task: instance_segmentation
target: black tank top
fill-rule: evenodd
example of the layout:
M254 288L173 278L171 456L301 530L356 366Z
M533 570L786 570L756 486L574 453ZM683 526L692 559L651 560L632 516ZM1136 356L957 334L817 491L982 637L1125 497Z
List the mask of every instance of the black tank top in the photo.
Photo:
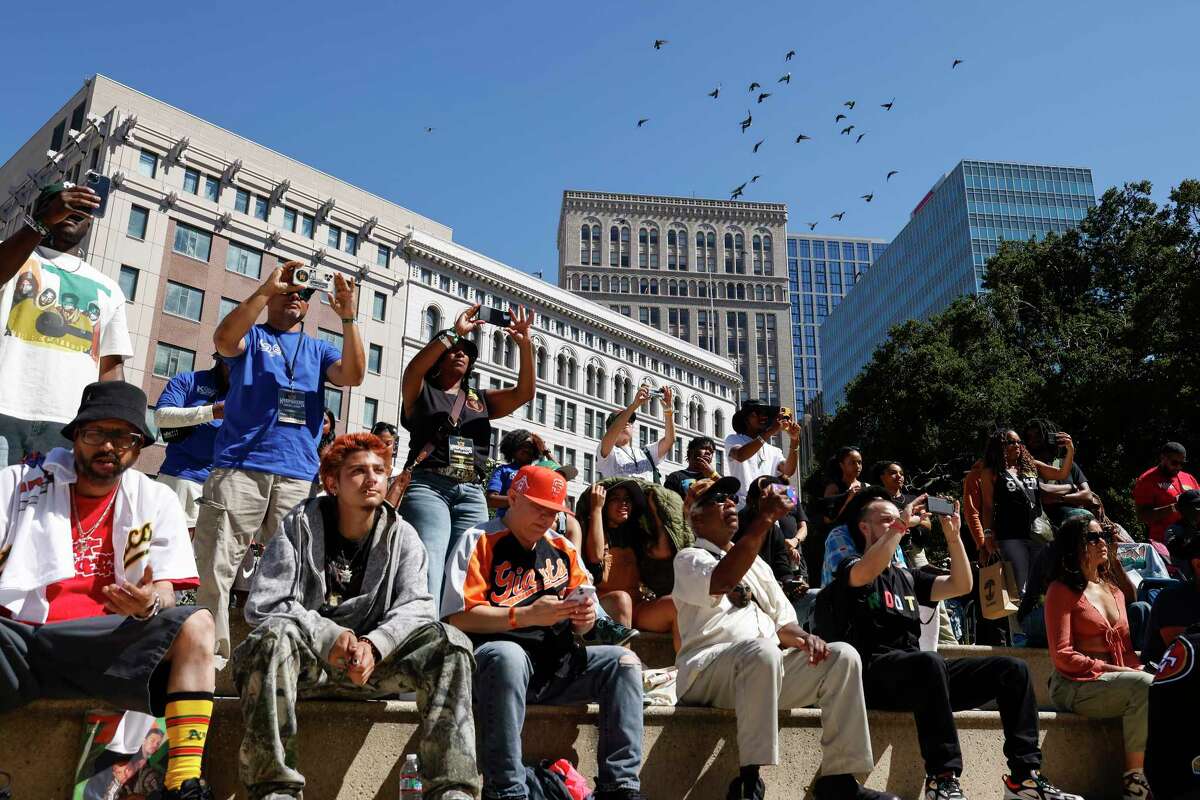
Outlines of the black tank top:
M1029 539L1032 535L1034 522L1042 513L1037 475L1014 475L1006 470L997 477L993 494L993 533L998 540Z
M449 440L442 429L447 423L458 394L442 391L426 381L413 405L411 416L402 412L401 425L411 433L407 464L411 464L429 441L436 440L436 446L418 469L440 469L449 466ZM491 427L486 393L464 387L459 390L469 392L458 426L450 435L467 438L473 442L475 468L482 475L489 455Z

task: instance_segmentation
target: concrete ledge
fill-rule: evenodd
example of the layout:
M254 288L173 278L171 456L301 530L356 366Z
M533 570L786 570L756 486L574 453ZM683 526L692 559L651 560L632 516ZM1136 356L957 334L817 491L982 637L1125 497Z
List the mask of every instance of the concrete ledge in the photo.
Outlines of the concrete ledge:
M306 701L300 705L300 767L309 780L306 797L322 800L395 800L402 754L415 751L418 716L413 702ZM653 800L720 800L737 768L735 718L731 712L706 709L646 708L643 789ZM45 701L0 717L0 768L14 775L14 796L20 800L67 797L79 750L83 715L94 704L83 701ZM1096 800L1119 796L1122 756L1120 721L1096 722L1065 714L1041 713L1040 719L1047 776L1058 784ZM598 708L590 707L530 707L523 736L526 759L569 757L589 777L595 776ZM910 714L871 713L872 742L877 763L867 783L909 798L919 796L923 770ZM820 760L820 716L814 709L781 712L781 765L764 770L769 800L791 800L804 795ZM998 796L1004 767L1000 718L997 713L974 711L956 714L965 759L964 788L969 797ZM237 753L241 736L241 711L236 699L219 699L216 705L204 772L222 798L245 797L237 780Z

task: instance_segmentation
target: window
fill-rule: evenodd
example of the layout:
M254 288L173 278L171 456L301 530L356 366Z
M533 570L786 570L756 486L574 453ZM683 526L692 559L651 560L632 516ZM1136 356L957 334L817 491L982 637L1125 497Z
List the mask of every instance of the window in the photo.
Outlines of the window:
M53 129L51 138L50 149L56 151L61 149L63 144L67 121L65 119Z
M358 246L358 234L347 231L344 238L344 251L349 254L356 255Z
M373 295L372 310L372 318L377 321L385 321L386 317L387 297L384 293L376 291Z
M312 215L304 214L301 218L301 235L307 238L314 239L315 219Z
M180 372L188 372L194 370L195 355L194 351L164 343L157 342L153 370L153 375L164 378L171 378Z
M238 301L223 297L219 299L218 324L231 312L239 305Z
M205 181L205 186L204 195L207 200L214 202L219 202L221 184L219 179L211 176L206 176Z
M291 232L296 232L297 217L297 213L295 209L288 207L284 207L283 212L283 228Z
M554 427L560 429L564 429L565 425L565 401L561 399L554 399Z
M206 232L182 223L176 222L175 233L173 247L174 252L206 262L209 260L212 241L212 235Z
M268 217L269 205L268 198L256 195L254 201L254 217L263 221L267 221Z
M362 423L365 429L369 431L373 428L376 423L378 414L378 400L364 396L363 414Z
M439 310L433 306L429 306L424 313L422 323L422 341L427 342L431 341L435 333L441 329L441 315Z
M138 173L149 178L155 178L157 173L158 163L158 156L150 151L144 149L140 151L138 166Z
M246 276L256 280L260 278L262 254L258 251L248 248L231 241L228 244L226 260L226 270Z
M341 249L342 243L342 232L340 228L333 225L329 225L327 235L327 244L336 249Z
M537 393L535 399L535 414L537 423L545 425L546 420L546 395L542 393Z
M595 455L585 453L583 457L583 481L589 485L595 482Z
M242 213L249 213L250 195L248 191L239 188L235 190L235 210Z
M183 190L188 193L195 195L199 192L200 173L197 169L186 168L184 172L183 181Z
M139 270L133 267L126 265L122 265L120 269L119 280L119 285L127 301L135 301L139 277Z
M334 347L340 352L343 348L343 342L344 338L342 334L319 327L316 338L329 344Z
M335 420L340 420L342 417L342 408L343 394L341 389L327 386L324 390L324 399L325 407L333 413Z
M383 349L381 345L375 344L370 344L368 348L368 359L367 370L373 374L381 374L381 369L383 354Z
M148 217L149 213L148 209L136 205L131 207L127 228L127 234L131 237L141 240L145 240L148 226Z
M553 448L553 458L556 463L560 465L565 464L565 455L563 446L559 445L555 445Z
M390 247L386 245L380 244L377 249L377 266L388 268L390 265L390 256L391 254Z
M168 281L162 310L166 313L196 321L200 321L203 303L203 291L190 286L172 281Z
M683 446L681 437L676 436L672 447L671 460L680 463L684 463L683 454Z
M576 432L577 414L577 406L573 403L567 403L566 408L565 429L572 434Z

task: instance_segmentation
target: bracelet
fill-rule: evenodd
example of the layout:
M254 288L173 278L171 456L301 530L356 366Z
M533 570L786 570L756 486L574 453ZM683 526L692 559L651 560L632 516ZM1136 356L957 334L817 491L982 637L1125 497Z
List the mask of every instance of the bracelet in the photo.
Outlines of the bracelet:
M356 318L352 317L347 318L341 318L341 322L345 324L352 324L356 322Z
M444 333L437 338L449 349L453 348L460 340L461 337L447 333Z
M141 621L147 621L157 615L161 609L161 598L156 591L154 602L150 609L144 615L131 615L134 620Z
M508 618L509 630L518 628L516 617L516 613L517 609L515 605L509 608L508 614Z
M23 221L26 226L31 228L41 235L43 237L50 235L50 230L47 226L28 214L23 216Z

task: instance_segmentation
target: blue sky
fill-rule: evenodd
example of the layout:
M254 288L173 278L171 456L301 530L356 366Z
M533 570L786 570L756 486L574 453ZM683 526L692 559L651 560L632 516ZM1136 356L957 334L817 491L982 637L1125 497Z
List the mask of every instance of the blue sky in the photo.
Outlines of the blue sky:
M1113 2L774 2L721 3L696 0L641 0L587 4L568 2L265 4L244 1L185 4L126 2L118 15L93 3L59 3L50 17L34 3L6 6L6 27L26 34L24 65L9 76L0 113L0 161L17 148L92 72L100 72L455 228L455 240L523 269L554 275L558 210L564 188L721 198L757 173L744 199L787 202L793 231L816 219L818 232L893 237L927 189L962 157L1091 166L1098 190L1129 180L1150 178L1159 198L1183 177L1200 177L1200 93L1194 39L1200 27L1200 4L1182 1L1132 5ZM833 123L840 110L867 136L857 145ZM756 80L773 96L758 105L746 87ZM749 108L755 123L744 135L738 127ZM660 52L650 46L657 37L670 41ZM814 140L794 145L801 131ZM775 82L790 70L790 86ZM891 113L878 107L895 97ZM720 83L720 98L705 95ZM846 210L841 224L829 215Z

